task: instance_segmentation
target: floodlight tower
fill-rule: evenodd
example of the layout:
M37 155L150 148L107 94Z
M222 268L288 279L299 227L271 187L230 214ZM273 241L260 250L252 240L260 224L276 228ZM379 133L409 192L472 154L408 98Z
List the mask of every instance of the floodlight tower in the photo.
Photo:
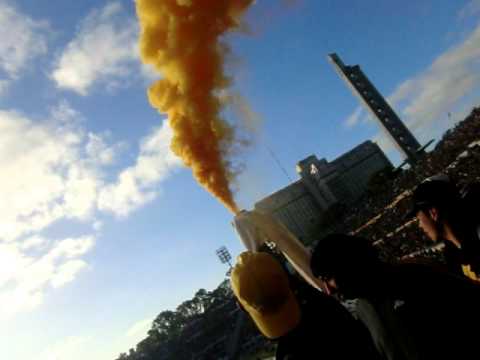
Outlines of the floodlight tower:
M357 95L362 103L378 122L403 156L405 160L411 164L415 163L424 153L425 146L421 147L418 141L398 116L385 99L363 72L359 65L350 66L344 64L338 55L334 53L327 56L339 74L355 95Z
M227 272L227 276L229 276L233 268L232 264L231 263L232 258L231 255L228 250L225 246L223 246L216 250L216 254L222 264L227 264L229 265L229 269Z

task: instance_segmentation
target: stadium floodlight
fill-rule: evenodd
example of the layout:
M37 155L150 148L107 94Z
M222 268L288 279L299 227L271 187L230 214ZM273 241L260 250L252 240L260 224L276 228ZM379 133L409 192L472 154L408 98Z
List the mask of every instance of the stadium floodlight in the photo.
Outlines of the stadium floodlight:
M216 254L223 265L224 264L228 264L232 269L232 265L231 262L232 258L228 250L225 246L223 246L216 250Z

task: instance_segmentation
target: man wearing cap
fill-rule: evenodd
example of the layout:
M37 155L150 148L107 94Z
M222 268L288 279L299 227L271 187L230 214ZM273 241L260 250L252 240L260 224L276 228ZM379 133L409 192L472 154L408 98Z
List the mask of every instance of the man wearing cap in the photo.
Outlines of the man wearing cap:
M312 288L316 295L314 300L304 304L300 303L292 291L287 274L277 260L267 253L247 251L238 256L237 262L231 274L231 283L233 291L241 306L250 316L263 335L272 340L277 341L276 359L378 359L368 334L343 306L334 299Z
M419 226L428 237L435 242L440 241L445 241L445 256L447 264L452 271L462 273L469 278L480 283L480 244L478 219L471 215L472 209L464 205L459 193L454 185L447 179L434 178L421 183L414 191L412 198L412 210L408 213L410 217L416 216L419 222Z
M389 264L380 260L373 246L366 239L342 234L331 234L318 242L312 254L311 261L312 272L336 291L348 299L360 299L359 317L368 328L378 350L386 359L470 359L479 358L478 337L477 327L480 322L480 287L462 276L456 275L420 264Z

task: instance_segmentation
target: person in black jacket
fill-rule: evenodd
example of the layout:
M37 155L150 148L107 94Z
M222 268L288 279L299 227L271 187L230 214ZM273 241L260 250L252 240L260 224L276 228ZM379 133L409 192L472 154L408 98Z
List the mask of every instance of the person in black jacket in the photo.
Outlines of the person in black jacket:
M332 234L319 241L312 254L311 263L313 274L327 283L330 288L346 298L358 298L367 305L367 311L362 319L369 330L380 353L389 359L471 359L480 357L477 328L480 323L480 286L465 278L420 264L390 264L380 261L375 250L366 239L342 234Z
M472 280L480 282L480 204L472 204L472 198L476 198L476 194L468 194L479 190L475 187L467 191L463 199L453 183L447 179L433 178L423 182L415 189L412 198L412 207L409 213L410 217L417 217L420 227L429 238L435 242L444 241L445 245L445 258L450 270L457 273L462 273Z
M335 299L313 288L308 295L307 301L303 302L297 299L291 289L288 277L278 261L270 254L259 252L244 252L238 257L237 262L231 274L231 282L233 291L242 308L247 312L263 335L277 343L276 359L281 360L318 359L369 359L374 360L379 359L368 333L361 323L355 320L349 312Z

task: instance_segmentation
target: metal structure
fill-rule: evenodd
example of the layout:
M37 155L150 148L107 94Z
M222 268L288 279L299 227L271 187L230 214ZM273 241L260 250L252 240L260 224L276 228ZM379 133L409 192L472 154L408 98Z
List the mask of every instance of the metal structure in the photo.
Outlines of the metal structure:
M334 53L328 56L330 61L343 79L352 90L354 94L358 96L363 104L378 122L388 135L396 147L401 153L409 164L413 164L424 152L424 148L422 148L417 140L405 125L380 93L361 70L359 65L349 66L344 64L338 55Z
M216 254L222 264L228 264L230 268L228 273L230 272L233 267L231 263L232 257L228 250L225 246L223 246L216 250Z

